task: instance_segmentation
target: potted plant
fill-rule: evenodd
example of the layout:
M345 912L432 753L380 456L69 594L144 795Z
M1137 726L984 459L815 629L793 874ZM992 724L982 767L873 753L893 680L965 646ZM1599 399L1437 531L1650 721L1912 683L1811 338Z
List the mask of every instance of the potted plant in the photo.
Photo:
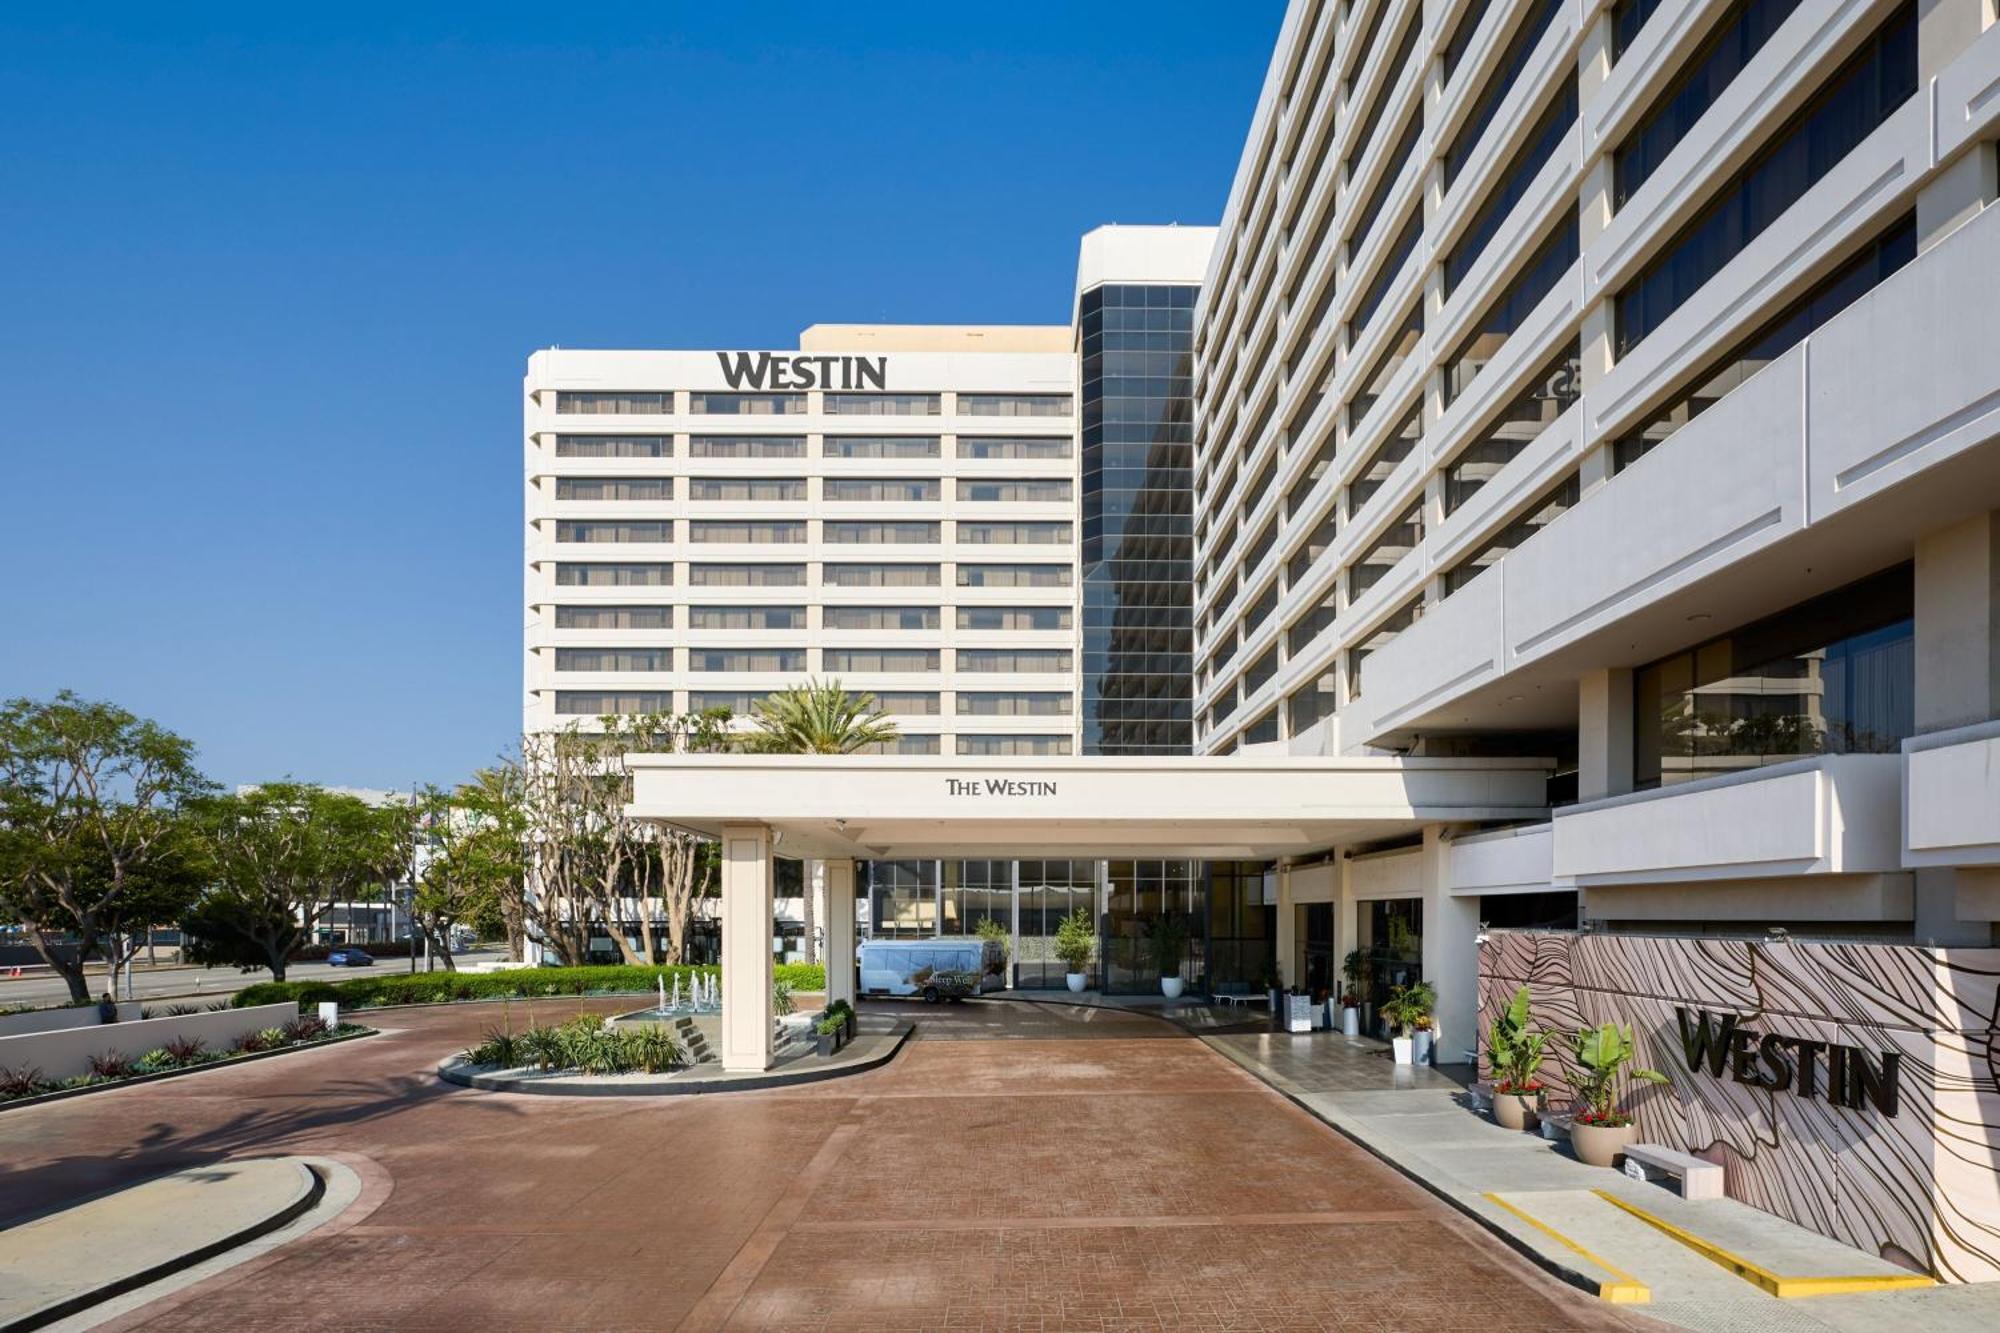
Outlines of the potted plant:
M1088 969L1093 957L1096 943L1093 922L1088 912L1079 906L1058 924L1055 946L1056 955L1067 967L1066 981L1070 992L1079 993L1087 989Z
M1436 1027L1435 1012L1438 997L1435 986L1427 981L1412 982L1404 988L1404 996L1413 1045L1413 1064L1430 1064Z
M1539 1072L1549 1034L1531 1024L1531 993L1526 985L1520 987L1489 1029L1487 1052L1494 1083L1492 1101L1495 1122L1509 1129L1522 1130L1535 1126L1544 1096Z
M1660 1072L1630 1065L1637 1051L1631 1030L1610 1022L1597 1027L1582 1029L1573 1035L1572 1042L1577 1071L1575 1082L1577 1097L1571 1128L1571 1142L1579 1159L1593 1166L1612 1167L1623 1150L1637 1138L1637 1125L1619 1109L1624 1078L1656 1083L1668 1082Z
M1414 1027L1421 1011L1419 1005L1410 999L1407 986L1396 986L1380 1008L1381 1017L1390 1027L1392 1034L1391 1041L1395 1064L1408 1066L1414 1063Z
M1149 942L1162 993L1167 999L1178 999L1183 992L1184 982L1180 974L1186 955L1191 932L1187 920L1181 913L1167 912L1151 924Z
M845 1025L839 1016L828 1014L820 1019L815 1025L817 1052L821 1057L831 1057L839 1048Z
M1370 977L1369 960L1362 950L1354 949L1347 954L1342 964L1342 975L1346 983L1342 997L1342 1032L1351 1037L1360 1035L1362 997Z

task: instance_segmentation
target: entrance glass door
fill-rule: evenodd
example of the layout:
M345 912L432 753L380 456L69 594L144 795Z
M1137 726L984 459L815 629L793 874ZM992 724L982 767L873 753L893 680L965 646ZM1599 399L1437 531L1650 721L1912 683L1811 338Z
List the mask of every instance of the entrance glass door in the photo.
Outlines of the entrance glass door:
M1393 988L1422 980L1422 901L1417 899L1365 900L1358 902L1359 945L1370 965L1364 998L1369 1006L1369 1021L1374 1024L1381 1005Z
M1065 987L1066 967L1055 955L1055 937L1062 919L1079 908L1095 921L1097 901L1097 863L1093 860L1019 861L1016 901L1018 928L1015 951L1015 986L1026 989ZM1097 979L1093 968L1092 981Z

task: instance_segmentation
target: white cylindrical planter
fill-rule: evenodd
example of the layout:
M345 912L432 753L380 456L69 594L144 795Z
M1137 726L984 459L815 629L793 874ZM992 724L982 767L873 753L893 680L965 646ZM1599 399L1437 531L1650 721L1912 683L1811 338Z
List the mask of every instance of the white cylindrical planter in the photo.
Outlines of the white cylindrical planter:
M1350 1037L1358 1037L1360 1033L1360 1012L1357 1007L1349 1006L1342 1009L1342 1030L1344 1035Z
M338 1029L340 1022L338 1002L321 1002L318 1006L318 1016L328 1029Z
M1067 988L1074 993L1080 993L1085 990L1087 982L1087 973L1067 973L1066 978Z
M1403 1066L1413 1065L1413 1039L1409 1037L1398 1036L1391 1038L1395 1064Z
M1160 983L1163 996L1169 999L1177 999L1182 995L1184 986L1183 978L1176 976L1160 977Z

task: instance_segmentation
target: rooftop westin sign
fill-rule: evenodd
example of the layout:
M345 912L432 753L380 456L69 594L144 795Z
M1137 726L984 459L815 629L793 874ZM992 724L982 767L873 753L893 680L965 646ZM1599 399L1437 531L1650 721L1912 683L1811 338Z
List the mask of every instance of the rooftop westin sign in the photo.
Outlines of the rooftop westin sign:
M720 352L716 353L729 389L780 390L847 390L884 389L886 385L886 356L800 354L779 356L768 352Z
M1753 1088L1792 1093L1808 1100L1820 1094L1819 1057L1825 1055L1824 1097L1831 1104L1857 1110L1871 1104L1887 1118L1897 1115L1900 1054L1883 1052L1877 1066L1861 1048L1760 1032L1739 1026L1739 1016L1729 1013L1714 1021L1706 1011L1675 1008L1688 1071L1700 1072L1704 1065L1713 1077L1722 1077L1726 1068L1733 1080Z
M1026 780L987 777L983 779L967 779L949 778L945 780L947 796L957 798L1057 796L1057 783L1050 780Z

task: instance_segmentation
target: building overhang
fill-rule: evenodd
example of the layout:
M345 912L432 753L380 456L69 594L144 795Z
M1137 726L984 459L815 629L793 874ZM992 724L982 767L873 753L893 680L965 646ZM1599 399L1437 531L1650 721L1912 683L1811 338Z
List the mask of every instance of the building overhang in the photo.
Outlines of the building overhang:
M1542 759L1447 759L1274 757L965 759L945 757L634 754L625 759L635 784L629 814L716 836L725 824L758 823L775 830L780 855L815 858L918 859L929 857L1140 856L1222 859L1304 856L1349 843L1412 832L1428 824L1542 818L1546 813L1546 781L1554 764Z

